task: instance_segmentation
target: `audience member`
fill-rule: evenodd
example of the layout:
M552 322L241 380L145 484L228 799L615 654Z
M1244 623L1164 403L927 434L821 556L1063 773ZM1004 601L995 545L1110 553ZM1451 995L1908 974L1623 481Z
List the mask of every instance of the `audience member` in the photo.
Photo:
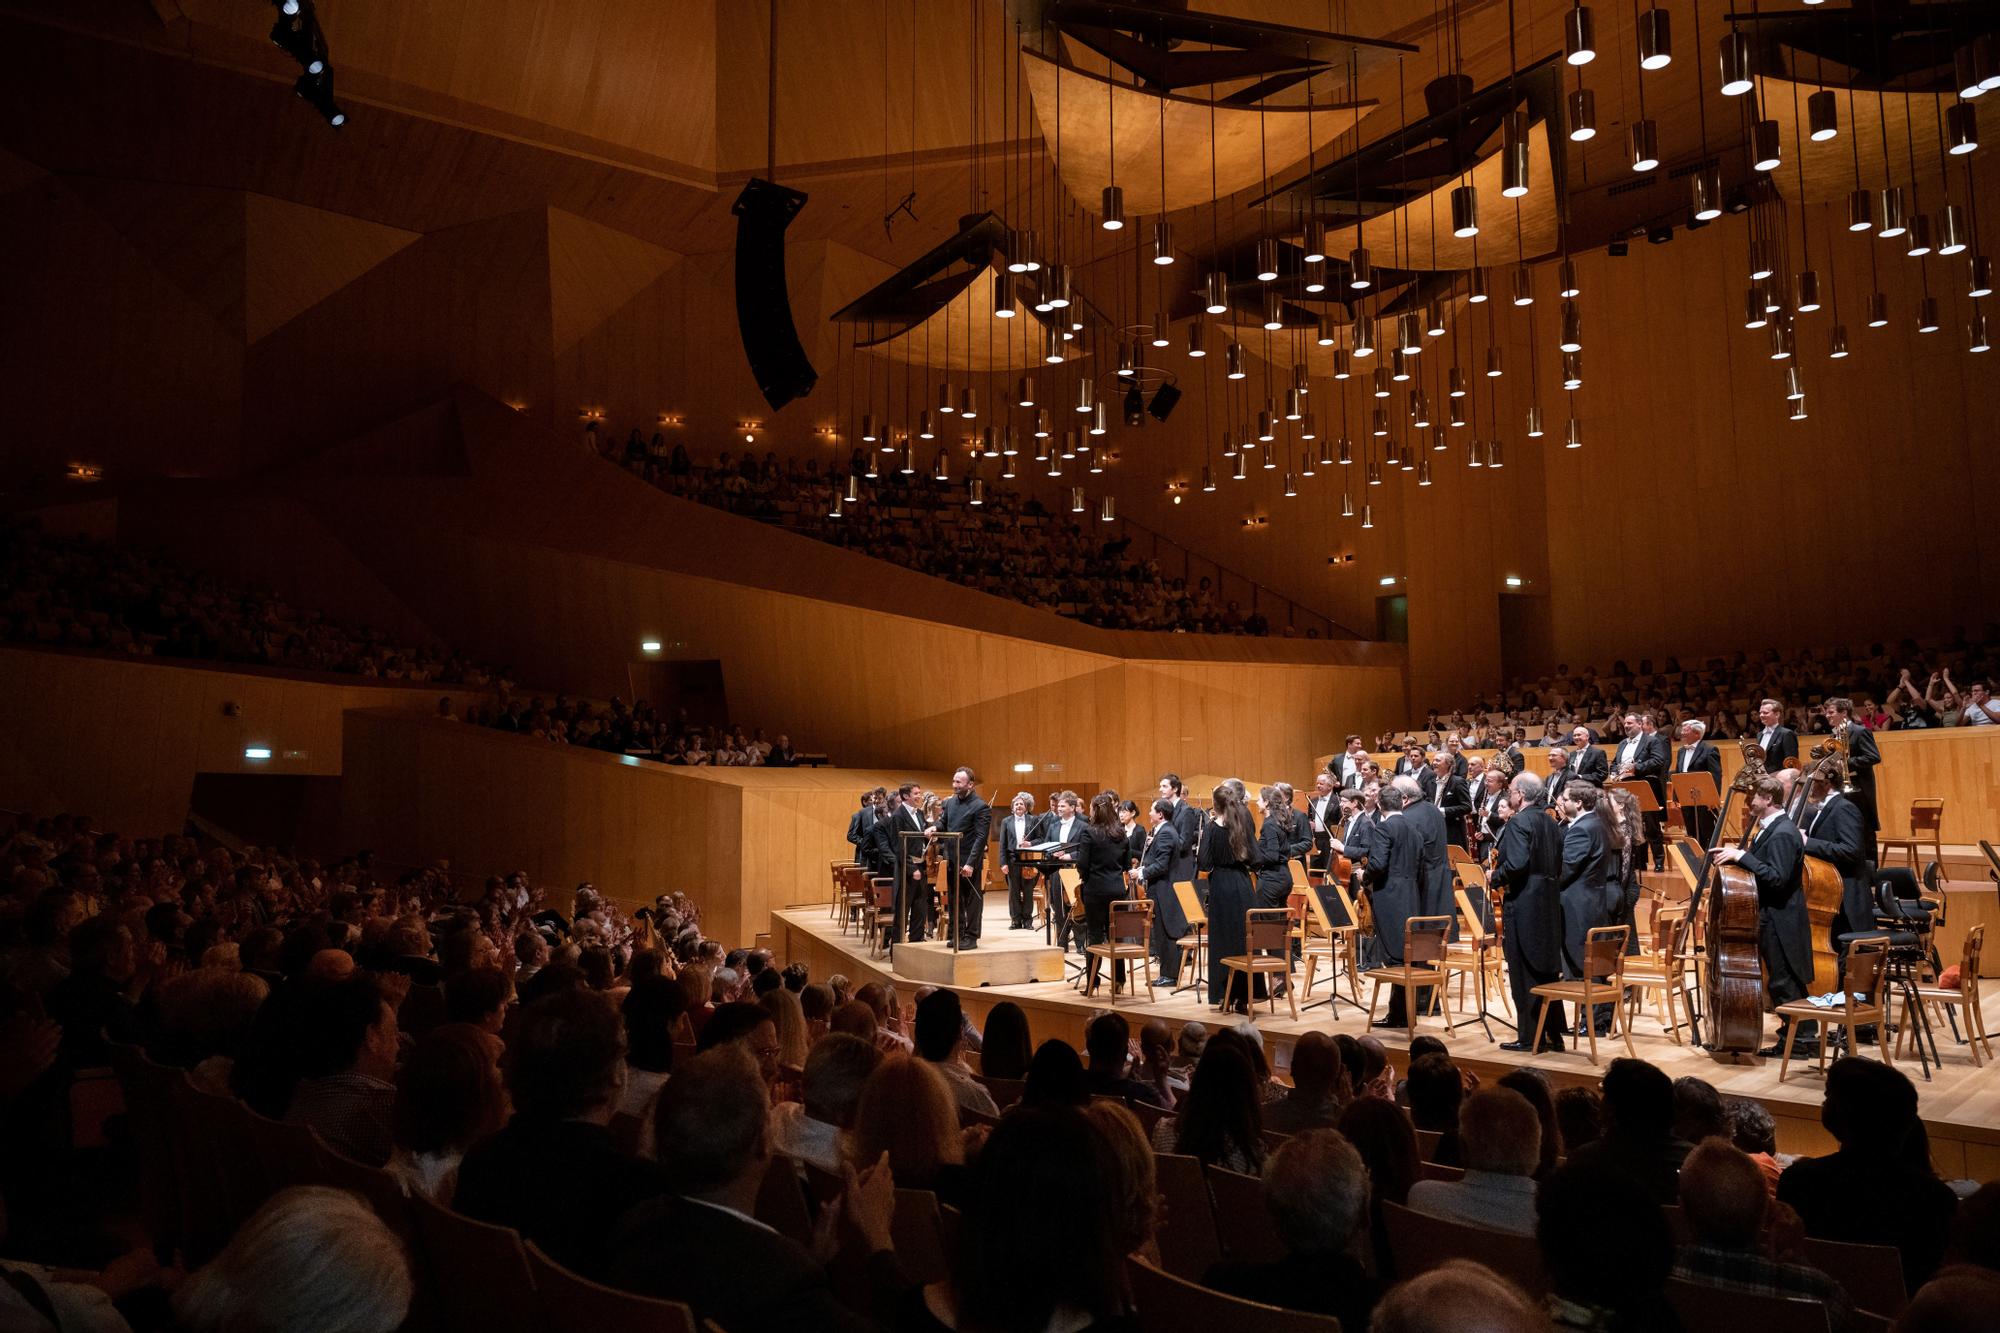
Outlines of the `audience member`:
M956 992L938 988L917 1003L913 1028L914 1046L919 1057L931 1065L942 1077L957 1107L990 1116L998 1115L998 1108L990 1093L972 1075L960 1058L963 1042L964 1014Z
M1672 1131L1673 1137L1692 1146L1712 1137L1733 1138L1734 1129L1733 1120L1719 1093L1713 1085L1697 1077L1683 1076L1673 1082L1674 1113Z
M384 1166L393 1146L394 1075L398 1050L397 1014L370 978L356 975L341 981L307 985L302 993L297 1054L299 1078L284 1116L285 1122L315 1129L328 1146L363 1165Z
M1497 1086L1511 1090L1522 1096L1535 1109L1540 1127L1540 1149L1537 1165L1533 1173L1536 1180L1545 1179L1556 1167L1563 1154L1562 1138L1556 1115L1555 1102L1546 1077L1541 1071L1531 1068L1512 1069L1497 1081Z
M843 1134L852 1127L865 1084L881 1061L881 1053L865 1039L836 1032L820 1040L808 1055L802 1079L803 1103L781 1103L774 1107L771 1129L774 1150L838 1177L845 1161L842 1146Z
M1419 1175L1420 1160L1414 1131L1407 1115L1385 1096L1356 1097L1343 1111L1338 1130L1355 1147L1367 1168L1371 1185L1370 1208L1370 1240L1377 1273L1391 1271L1382 1203L1408 1204L1409 1192Z
M501 1047L496 1037L467 1024L444 1024L417 1040L395 1076L394 1148L386 1164L409 1194L420 1194L441 1205L450 1205L461 1161L471 1145L498 1131L508 1118L507 1098L498 1062Z
M1082 1060L1074 1048L1065 1042L1051 1039L1037 1047L1030 1063L1023 1090L1022 1104L1030 1106L1082 1106L1090 1099Z
M1260 1174L1265 1158L1258 1079L1244 1040L1224 1040L1234 1034L1218 1034L1210 1039L1196 1068L1187 1096L1175 1117L1160 1119L1151 1137L1156 1150L1196 1157L1201 1162L1246 1174Z
M391 1333L402 1326L414 1294L409 1264L401 1241L364 1201L345 1191L322 1187L293 1187L276 1193L244 1223L216 1257L190 1275L173 1296L179 1328L189 1333L242 1333L246 1330L314 1329L334 1333Z
M1367 1333L1546 1333L1549 1323L1541 1310L1512 1283L1472 1260L1455 1259L1388 1290L1377 1305Z
M1671 1204L1675 1201L1679 1168L1691 1145L1673 1136L1674 1083L1655 1066L1639 1059L1614 1058L1602 1080L1602 1101L1605 1124L1602 1136L1571 1148L1569 1162L1575 1165L1606 1166L1621 1171L1642 1185L1656 1204Z
M1355 1240L1368 1217L1369 1177L1359 1152L1335 1130L1311 1127L1283 1144L1266 1162L1263 1173L1265 1206L1287 1251L1283 1258L1267 1262L1226 1261L1213 1266L1203 1284L1232 1295L1283 1308L1336 1316L1344 1328L1365 1329L1383 1286L1354 1258Z
M1747 1154L1718 1138L1707 1138L1689 1153L1680 1175L1680 1209L1691 1240L1680 1248L1674 1269L1674 1277L1720 1290L1814 1300L1825 1307L1832 1333L1854 1333L1861 1328L1845 1290L1832 1277L1818 1269L1774 1259L1767 1252L1766 1221L1772 1205L1761 1169Z
M1438 1133L1439 1137L1427 1159L1439 1165L1462 1166L1462 1154L1458 1137L1459 1114L1463 1096L1463 1084L1458 1070L1445 1054L1429 1053L1416 1058L1409 1067L1408 1084L1410 1116L1416 1130Z
M1536 1182L1534 1173L1541 1161L1540 1119L1526 1097L1502 1086L1476 1092L1461 1106L1458 1131L1464 1159L1464 1176L1458 1181L1419 1180L1410 1187L1407 1204L1412 1210L1492 1230L1527 1236L1536 1232Z
M899 1187L930 1190L946 1203L960 1205L966 1182L964 1139L951 1091L936 1065L913 1056L887 1056L864 1083L847 1136L848 1158L859 1167L886 1155Z
M1001 1001L988 1010L980 1055L980 1073L988 1079L1019 1080L1026 1078L1032 1054L1029 1029L1024 1011L1014 1001Z
M1109 1152L1114 1188L1114 1223L1118 1230L1118 1252L1159 1264L1155 1235L1165 1208L1158 1191L1155 1155L1146 1134L1135 1114L1123 1104L1093 1099L1080 1109L1104 1141Z
M1293 1046L1291 1069L1293 1088L1281 1099L1263 1107L1264 1130L1286 1134L1297 1134L1311 1129L1334 1129L1349 1098L1346 1072L1332 1038L1323 1032L1312 1031L1302 1034Z
M1158 1092L1149 1083L1129 1077L1131 1036L1129 1023L1120 1015L1106 1010L1093 1017L1085 1031L1087 1062L1085 1076L1086 1087L1092 1096L1114 1098L1122 1102L1162 1107Z
M1617 1164L1572 1160L1541 1183L1538 1193L1536 1234L1550 1282L1549 1313L1557 1328L1671 1333L1682 1326L1663 1294L1674 1260L1672 1237L1662 1211L1643 1183Z

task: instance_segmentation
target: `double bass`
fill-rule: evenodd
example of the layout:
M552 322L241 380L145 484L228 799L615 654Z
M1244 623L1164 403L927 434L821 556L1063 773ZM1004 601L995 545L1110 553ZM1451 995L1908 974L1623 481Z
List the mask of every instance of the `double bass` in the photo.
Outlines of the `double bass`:
M1726 793L1710 844L1700 854L1702 889L1694 898L1705 918L1701 933L1706 959L1702 990L1706 1010L1708 1049L1721 1052L1752 1052L1759 1048L1763 1031L1764 997L1761 956L1758 947L1760 901L1754 876L1738 866L1717 864L1711 859L1736 794L1749 792L1766 774L1763 749L1747 742L1742 747L1744 763Z
M1811 926L1813 968L1808 994L1823 995L1840 990L1840 959L1833 943L1833 926L1842 909L1844 885L1837 867L1829 860L1808 854L1802 861L1802 886ZM1805 829L1805 809L1814 783L1824 781L1831 787L1837 782L1843 794L1850 793L1844 737L1836 736L1813 746L1786 812L1801 830Z

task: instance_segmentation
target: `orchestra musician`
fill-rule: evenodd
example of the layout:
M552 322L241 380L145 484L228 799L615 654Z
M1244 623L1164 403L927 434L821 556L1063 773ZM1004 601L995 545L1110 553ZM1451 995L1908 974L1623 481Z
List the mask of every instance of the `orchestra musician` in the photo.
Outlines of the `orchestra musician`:
M1682 722L1679 729L1681 745L1673 760L1673 773L1707 772L1714 780L1719 794L1721 790L1721 756L1716 747L1705 740L1706 724L1701 719L1689 718ZM1682 813L1688 835L1703 847L1707 846L1713 834L1717 812L1712 808L1683 806Z
M1210 957L1208 994L1210 1004L1221 1007L1229 972L1220 959L1245 952L1247 945L1245 913L1253 906L1253 876L1261 865L1257 831L1240 792L1240 784L1227 780L1213 789L1211 809L1201 835L1198 868L1208 874ZM1263 977L1252 977L1252 999L1263 998ZM1248 1013L1249 999L1235 999L1236 1013Z
M1146 827L1140 820L1137 803L1129 799L1120 799L1116 805L1116 813L1125 842L1125 858L1122 869L1128 872L1139 864L1147 837Z
M1153 905L1151 944L1160 980L1169 987L1177 985L1181 952L1177 943L1190 929L1173 885L1186 880L1176 878L1176 871L1189 859L1184 856L1180 832L1174 822L1178 806L1172 798L1160 797L1151 806L1153 826L1143 848L1137 867L1129 872L1131 880Z
M1600 786L1610 773L1609 760L1603 752L1595 748L1590 729L1584 726L1576 726L1571 733L1571 753L1568 761L1574 780Z
M1330 860L1330 844L1334 829L1340 821L1341 802L1335 792L1335 780L1332 772L1323 772L1315 776L1314 794L1307 801L1304 819L1306 831L1311 839L1308 848L1310 870L1312 864L1327 865ZM1355 772L1359 776L1361 771L1357 768Z
M1462 734L1456 729L1445 736L1445 751L1450 758L1453 774L1461 779L1468 779L1468 757L1464 752L1464 742Z
M961 765L952 776L953 794L941 804L938 825L941 832L960 836L943 844L949 858L950 893L958 911L954 925L959 950L976 949L983 928L983 879L991 820L991 807L978 793L976 776L971 768Z
M1643 817L1643 839L1655 870L1664 870L1663 818L1665 794L1664 776L1668 761L1666 743L1652 723L1651 714L1632 711L1622 717L1623 736L1611 762L1613 776L1619 780L1643 781L1652 788L1655 800L1663 809ZM1634 835L1639 837L1640 829L1633 829Z
M1394 766L1392 777L1415 776L1426 771L1427 767L1422 746L1413 741L1405 746L1403 753Z
M1508 819L1500 810L1508 791L1507 779L1501 769L1494 767L1483 772L1481 789L1475 796L1470 825L1469 851L1483 863Z
M1645 864L1643 839L1645 834L1643 816L1637 800L1629 791L1606 789L1600 794L1599 813L1604 817L1607 836L1616 852L1617 890L1607 924L1627 926L1628 930L1626 953L1640 953L1636 915L1636 904L1642 893L1641 873Z
M1735 864L1755 877L1760 904L1759 948L1765 965L1768 994L1773 1006L1805 998L1813 969L1809 914L1803 891L1803 838L1785 811L1786 783L1769 774L1758 780L1748 795L1748 813L1753 823L1742 846L1720 848L1712 855L1718 864ZM1793 1055L1818 1055L1817 1022L1801 1020ZM1787 1027L1782 1021L1776 1042L1758 1053L1768 1057L1784 1054Z
M1518 1024L1518 1038L1501 1049L1527 1052L1544 1001L1531 992L1534 986L1553 982L1563 976L1564 918L1560 881L1563 869L1563 831L1544 814L1545 786L1537 775L1523 771L1512 780L1510 790L1515 810L1499 833L1489 884L1504 891L1503 951ZM1554 1001L1539 1051L1563 1051L1566 1022L1561 1001Z
M1852 701L1844 696L1826 699L1822 711L1834 739L1845 746L1848 782L1853 791L1850 799L1862 815L1866 839L1870 847L1875 846L1879 830L1875 770L1880 761L1879 749L1870 730L1854 718Z
M1016 859L1019 848L1040 840L1043 821L1034 814L1035 798L1030 792L1021 791L1011 801L1009 815L1001 820L1000 870L1008 885L1009 928L1013 930L1032 929L1033 907L1032 891L1026 880L1026 868Z
M1560 809L1565 821L1560 889L1564 921L1564 978L1575 980L1583 978L1589 930L1608 924L1619 892L1617 858L1599 810L1602 793L1597 786L1580 780L1571 782L1564 790ZM1596 1005L1597 1014L1579 1017L1579 1022L1592 1021L1599 1035L1609 1035L1610 1005Z
M1084 926L1087 944L1103 944L1109 940L1110 903L1126 896L1125 863L1127 843L1118 819L1116 794L1105 790L1092 798L1089 819L1077 848L1076 861L1082 876L1081 894L1085 916ZM1115 984L1123 982L1124 961L1116 960L1113 969ZM1089 994L1095 994L1098 981L1093 976Z
M1175 860L1168 874L1168 883L1195 883L1198 897L1204 893L1197 875L1197 855L1199 842L1206 820L1204 813L1187 801L1183 782L1179 775L1167 772L1159 779L1159 798L1172 801L1174 808L1171 820L1178 834L1178 845L1175 850Z
M1524 753L1527 741L1527 732L1525 727L1517 726L1512 730L1511 740L1503 752L1506 772L1510 775L1518 774L1524 771L1525 765Z
M1441 750L1432 756L1431 765L1417 781L1423 800L1434 808L1442 818L1447 843L1463 848L1465 844L1465 816L1470 813L1472 802L1465 780L1454 772L1453 756Z
M898 789L899 802L894 818L886 832L891 841L896 872L898 908L890 942L921 942L927 938L932 920L933 887L926 879L924 841L901 836L906 833L922 833L927 829L922 807L923 793L916 783L905 783Z
M1424 799L1417 781L1411 778L1399 778L1389 784L1404 791L1403 811L1405 820L1417 833L1421 843L1420 890L1417 906L1419 915L1453 914L1452 875L1447 847L1448 833L1445 817L1436 803Z
M1841 934L1875 929L1873 839L1867 834L1861 809L1854 799L1833 787L1828 775L1815 776L1810 794L1817 802L1806 807L1800 830L1804 854L1831 862L1839 874L1843 885L1841 911L1832 924L1834 949L1844 955L1847 946L1841 942Z
M1290 891L1291 879L1287 866L1289 849L1295 842L1296 812L1283 802L1275 785L1260 788L1257 797L1257 809L1262 818L1257 841L1260 862L1252 904L1260 909L1285 906Z
M866 837L860 848L860 858L872 875L895 878L899 873L899 849L895 831L902 824L901 809L902 794L898 791L886 791L881 814L869 823ZM900 914L891 929L892 936L900 934Z
M886 790L880 786L860 794L860 808L851 817L846 836L847 840L856 850L857 860L863 859L860 854L868 840L875 820L880 817L886 797Z
M1542 800L1545 808L1560 813L1562 797L1568 785L1576 777L1569 767L1570 750L1559 745L1549 748L1548 758L1550 770L1543 789Z
M1406 815L1405 800L1415 800L1413 779L1402 778L1380 788L1377 800L1381 814L1370 834L1369 862L1364 876L1374 923L1371 966L1398 966L1404 961L1405 927L1409 917L1424 915L1424 836ZM1384 1028L1408 1028L1403 987L1392 987L1387 1013L1373 1025ZM1427 991L1418 996L1419 1011L1427 1008Z
M1780 701L1768 698L1761 701L1758 708L1759 729L1757 740L1764 752L1764 763L1767 771L1774 773L1785 767L1797 767L1799 752L1797 735L1792 729L1783 725L1784 706Z
M1365 779L1364 764L1370 758L1362 738L1357 735L1348 735L1345 741L1343 751L1329 762L1328 773L1335 785L1342 789L1358 790Z
M1050 852L1052 860L1068 865L1076 865L1077 850L1083 836L1084 822L1079 816L1079 803L1076 793L1066 790L1055 795L1053 811L1045 818L1042 830L1042 842L1055 845ZM1066 950L1071 946L1073 934L1069 906L1059 879L1053 873L1045 872L1045 898L1055 926L1057 944Z

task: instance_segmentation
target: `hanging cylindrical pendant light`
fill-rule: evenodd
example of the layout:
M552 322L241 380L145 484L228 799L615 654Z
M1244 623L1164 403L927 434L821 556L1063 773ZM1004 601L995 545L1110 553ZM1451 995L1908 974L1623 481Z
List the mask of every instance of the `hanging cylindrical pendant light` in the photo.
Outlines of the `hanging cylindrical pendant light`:
M1656 70L1667 67L1672 62L1671 22L1669 13L1653 5L1640 18L1638 33L1639 64L1643 70Z
M1047 408L1037 410L1032 436L1040 441L1050 438L1053 433L1051 415ZM1011 430L1003 439L1003 455L1011 456L1018 451Z
M1475 236L1479 233L1478 198L1476 186L1465 184L1453 188L1450 194L1450 205L1453 235L1461 239Z
M1542 410L1539 404L1530 404L1526 410L1526 428L1525 433L1528 438L1540 438L1544 435L1543 416Z
M1872 191L1865 188L1857 188L1849 193L1847 227L1850 232L1866 232L1874 227L1874 204Z
M1153 348L1164 348L1170 345L1170 323L1164 312L1156 312L1150 332L1149 343Z
M848 475L844 499L847 504L858 504L861 498L859 488L859 477L853 474Z
M1975 254L1968 262L1969 281L1967 294L1970 298L1977 299L1989 296L1993 290L1993 267L1990 257Z
M981 456L990 458L1000 456L999 437L1000 433L993 425L988 425L981 431L981 442L979 450Z
M1351 290L1366 290L1373 286L1372 266L1368 249L1364 246L1356 246L1350 252L1348 285Z
M1350 494L1344 490L1342 498L1342 518L1353 518L1355 513Z
M1006 273L994 273L992 282L991 295L994 318L1009 319L1015 317L1015 312L1011 280Z
M1014 480L1017 476L1014 458L1006 456L1003 460L1000 478L1006 480Z
M1050 309L1064 309L1071 305L1071 269L1065 262L1048 265L1045 275L1045 290Z
M1419 429L1428 428L1430 424L1430 415L1428 399L1424 389L1418 388L1410 391L1410 416L1412 425Z
M1155 222L1153 229L1152 261L1155 265L1166 266L1175 263L1173 224L1163 219Z
M1067 359L1063 348L1063 338L1057 330L1052 328L1045 328L1042 333L1043 339L1042 359L1044 363L1054 365L1062 363Z
M1188 325L1186 340L1186 354L1191 358L1201 358L1206 356L1205 337L1205 322L1197 318Z
M1753 282L1761 282L1770 278L1774 271L1773 246L1766 240L1759 238L1752 240L1750 247L1750 277Z
M1793 324L1782 316L1771 323L1769 334L1769 358L1775 361L1788 360L1793 356L1795 349L1795 336Z
M1395 468L1400 466L1401 460L1400 447L1395 440L1391 439L1384 444L1382 466L1388 468Z
M1803 397L1791 402L1791 408L1788 419L1795 421L1806 420L1808 415L1805 401Z
M1918 332L1926 334L1936 332L1941 326L1939 315L1939 301L1935 296L1926 296L1920 299L1918 325Z
M871 451L866 457L865 469L863 475L866 479L875 480L879 478L880 474L878 463L878 455Z
M1906 256L1913 258L1919 258L1930 253L1932 249L1931 221L1928 215L1920 213L1910 219L1905 238Z
M1977 66L1977 51L1974 43L1968 43L1955 50L1953 59L1954 83L1960 97L1970 99L1980 97L1986 90Z
M1741 96L1751 91L1754 86L1754 62L1751 40L1738 31L1732 30L1720 40L1718 51L1721 83L1720 90L1724 96Z
M1581 321L1580 312L1574 301L1566 301L1563 305L1560 320L1559 349L1564 352L1576 352L1581 350Z
M1900 186L1890 186L1883 189L1881 196L1881 222L1877 233L1884 239L1891 239L1903 235L1906 229L1904 188Z
M1108 432L1107 406L1104 400L1100 399L1094 405L1088 432L1090 436L1103 436Z
M1565 449L1577 449L1583 446L1583 437L1580 424L1576 418L1572 417L1567 422L1565 434Z
M1412 372L1408 362L1408 354L1401 349L1392 349L1390 359L1391 379L1397 382L1406 382L1411 378Z
M1343 348L1336 348L1333 353L1333 368L1332 377L1337 381L1345 381L1351 377L1351 364L1349 352Z
M1236 481L1243 481L1247 479L1247 457L1240 452L1234 457L1234 465L1231 478Z
M1596 58L1596 51L1593 16L1589 7L1577 4L1570 11L1564 21L1566 63L1577 66L1589 63Z
M1965 212L1959 204L1947 203L1937 217L1936 253L1942 256L1956 255L1967 249L1970 232L1966 224Z
M1315 342L1317 346L1332 347L1337 341L1336 323L1331 312L1322 311L1316 318Z
M1292 387L1302 395L1309 396L1310 392L1308 366L1303 362L1295 362L1292 368Z
M1503 441L1497 437L1487 443L1487 465L1489 469L1499 469L1504 467L1504 450Z
M1885 327L1889 323L1888 302L1886 295L1877 291L1871 296L1869 304L1867 326L1873 328Z
M1365 529L1372 529L1374 525L1372 521L1372 503L1364 503L1361 527ZM1378 480L1372 484L1380 484ZM1351 508L1348 516L1351 516Z
M1277 278L1279 265L1278 243L1275 238L1266 237L1257 241L1255 248L1256 277L1259 282L1271 282Z
M1442 431L1433 432L1431 449L1435 452L1443 452L1449 448L1446 433Z
M1303 416L1302 396L1296 388L1285 390L1285 405L1284 418L1288 421L1299 421Z
M1204 463L1201 472L1201 490L1205 493L1213 493L1216 489L1211 466Z
M1502 349L1498 344L1487 346L1485 360L1485 375L1490 378L1498 378L1504 376L1504 368L1502 358Z
M1485 443L1475 437L1468 443L1467 458L1467 467L1476 469L1484 466Z
M1467 390L1466 381L1463 370L1456 366L1451 366L1448 371L1447 377L1448 389L1448 397L1454 399L1465 397Z
M1469 304L1484 304L1488 299L1487 270L1481 266L1469 270L1467 277L1467 299Z
M1988 332L1987 316L1982 312L1974 311L1968 326L1968 342L1967 351L1975 353L1982 353L1990 350L1991 344Z
M1024 229L1016 233L1021 241L1020 258L1024 272L1039 272L1043 266L1040 260L1039 238L1033 229Z
M1017 405L1021 407L1034 407L1036 403L1036 390L1033 376L1023 375L1018 378L1016 395Z
M1946 109L1946 138L1947 150L1950 155L1964 155L1976 151L1979 145L1976 106L1970 102L1957 102Z
M1316 427L1315 415L1309 411L1301 417L1298 433L1301 440L1310 441L1318 438Z
M1080 486L1070 487L1070 512L1075 513L1085 513L1087 508L1084 496L1084 488Z
M1108 494L1101 499L1099 517L1102 522L1114 522L1116 517L1115 506L1115 497Z
M1330 467L1336 465L1336 461L1334 453L1335 443L1330 439L1320 440L1318 463L1321 467Z
M1433 485L1429 460L1425 458L1420 460L1417 470L1417 485L1425 487Z
M1117 346L1116 375L1121 378L1133 378L1136 373L1134 350L1130 343L1121 339Z
M1846 325L1836 324L1831 329L1829 335L1829 350L1828 354L1830 359L1845 359L1849 354Z
M1823 88L1808 96L1807 103L1809 134L1812 141L1822 142L1836 138L1839 134L1836 95L1831 89Z
M1405 355L1418 355L1422 351L1420 322L1415 312L1405 312L1397 316L1397 341L1396 350Z
M1809 313L1819 310L1821 306L1818 274L1816 270L1804 270L1795 276L1795 299L1794 308L1801 313Z
M1244 353L1241 345L1233 341L1225 345L1225 371L1227 379L1238 380L1245 378Z
M1651 117L1636 119L1628 129L1628 160L1633 172L1647 172L1656 169L1659 164L1657 124Z
M942 482L949 480L947 452L941 447L936 451L932 479Z
M1526 111L1514 110L1505 114L1502 119L1503 141L1501 152L1502 174L1502 197L1513 198L1525 196L1530 190L1530 166L1531 160L1528 117Z
M1785 374L1786 388L1786 396L1788 400L1796 400L1804 397L1803 376L1801 369L1797 364L1786 366Z
M1278 466L1278 450L1269 450L1265 452L1264 460L1261 466L1265 470L1275 470Z
M1102 192L1101 220L1100 225L1105 231L1116 231L1124 227L1124 198L1122 188L1114 184L1105 186Z
M1447 422L1449 426L1454 429L1462 428L1468 425L1464 407L1461 400L1453 399L1448 402Z
M1328 228L1325 221L1317 218L1307 220L1304 230L1304 262L1312 264L1323 263L1327 255L1326 244L1328 236Z
M1213 315L1226 313L1228 309L1227 276L1220 271L1212 271L1206 275L1204 286L1206 313Z
M978 414L978 402L977 389L969 385L960 391L959 400L959 415L965 419L974 419Z
M1703 221L1709 221L1719 217L1722 211L1722 189L1719 167L1709 166L1697 170L1690 177L1692 214L1696 218Z
M1535 299L1533 290L1531 273L1527 265L1521 264L1514 269L1512 280L1512 304L1517 307L1531 306Z
M1382 469L1382 464L1377 462L1370 462L1365 469L1366 485L1373 487L1383 486Z
M1353 323L1351 345L1352 355L1356 358L1365 358L1372 357L1374 353L1373 321L1367 314L1357 314Z
M1570 93L1567 102L1567 134L1570 141L1577 142L1587 142L1596 136L1594 92L1588 88L1578 88Z
M836 493L832 499L826 515L830 518L838 519L844 517L844 508L842 496Z
M1017 274L1029 271L1029 266L1026 254L1026 238L1020 230L1010 228L1007 232L1005 248L1007 272Z
M1073 428L1065 430L1061 448L1057 451L1064 460L1073 460L1082 452L1087 452L1087 448L1079 431Z
M1353 462L1353 448L1351 440L1344 436L1338 441L1337 455L1339 464L1343 466L1351 466Z
M1378 366L1373 373L1372 380L1372 392L1374 397L1379 399L1389 397L1393 391L1391 384L1389 368L1385 366Z
M1226 458L1234 458L1239 451L1235 439L1234 433L1230 429L1225 429L1222 438L1221 455Z
M1581 352L1562 354L1562 386L1567 391L1575 391L1581 388L1583 381L1581 370Z
M1752 167L1757 171L1768 172L1776 170L1782 164L1782 151L1779 124L1774 118L1756 121L1752 129L1751 144Z
M1387 410L1378 406L1371 409L1371 435L1377 438L1386 437L1389 433L1389 424Z
M1754 284L1746 293L1744 328L1751 330L1765 327L1768 322L1768 314L1763 290Z
M1074 410L1080 414L1088 414L1093 410L1095 403L1094 381L1085 375L1077 380Z
M1434 338L1444 336L1446 329L1445 307L1443 301L1434 299L1428 304L1424 322L1424 331L1426 336Z
M968 480L968 504L972 506L983 506L985 498L985 484L983 478L973 477Z
M898 469L901 474L907 476L915 474L916 470L914 459L914 441L906 438L904 443L901 461Z
M1580 296L1580 284L1576 267L1572 260L1565 258L1558 264L1558 296L1566 300Z
M1262 294L1262 325L1268 331L1277 331L1284 327L1282 304L1278 292L1273 289L1266 289Z
M918 413L917 438L924 440L932 440L936 438L935 417L930 409L923 409ZM868 440L874 438L865 432L867 428L864 426L863 440Z

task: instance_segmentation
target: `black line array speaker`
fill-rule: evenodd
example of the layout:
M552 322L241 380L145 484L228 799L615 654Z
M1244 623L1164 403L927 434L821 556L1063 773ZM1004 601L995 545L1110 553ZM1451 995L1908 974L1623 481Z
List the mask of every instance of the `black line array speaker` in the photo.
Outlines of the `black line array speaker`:
M1163 423L1167 420L1182 397L1182 392L1173 384L1169 383L1161 386L1154 395L1148 407L1150 414Z
M812 392L818 377L798 337L789 304L785 264L785 235L789 224L808 200L806 194L760 178L751 178L731 209L738 220L735 262L735 293L740 335L753 376L773 411Z

